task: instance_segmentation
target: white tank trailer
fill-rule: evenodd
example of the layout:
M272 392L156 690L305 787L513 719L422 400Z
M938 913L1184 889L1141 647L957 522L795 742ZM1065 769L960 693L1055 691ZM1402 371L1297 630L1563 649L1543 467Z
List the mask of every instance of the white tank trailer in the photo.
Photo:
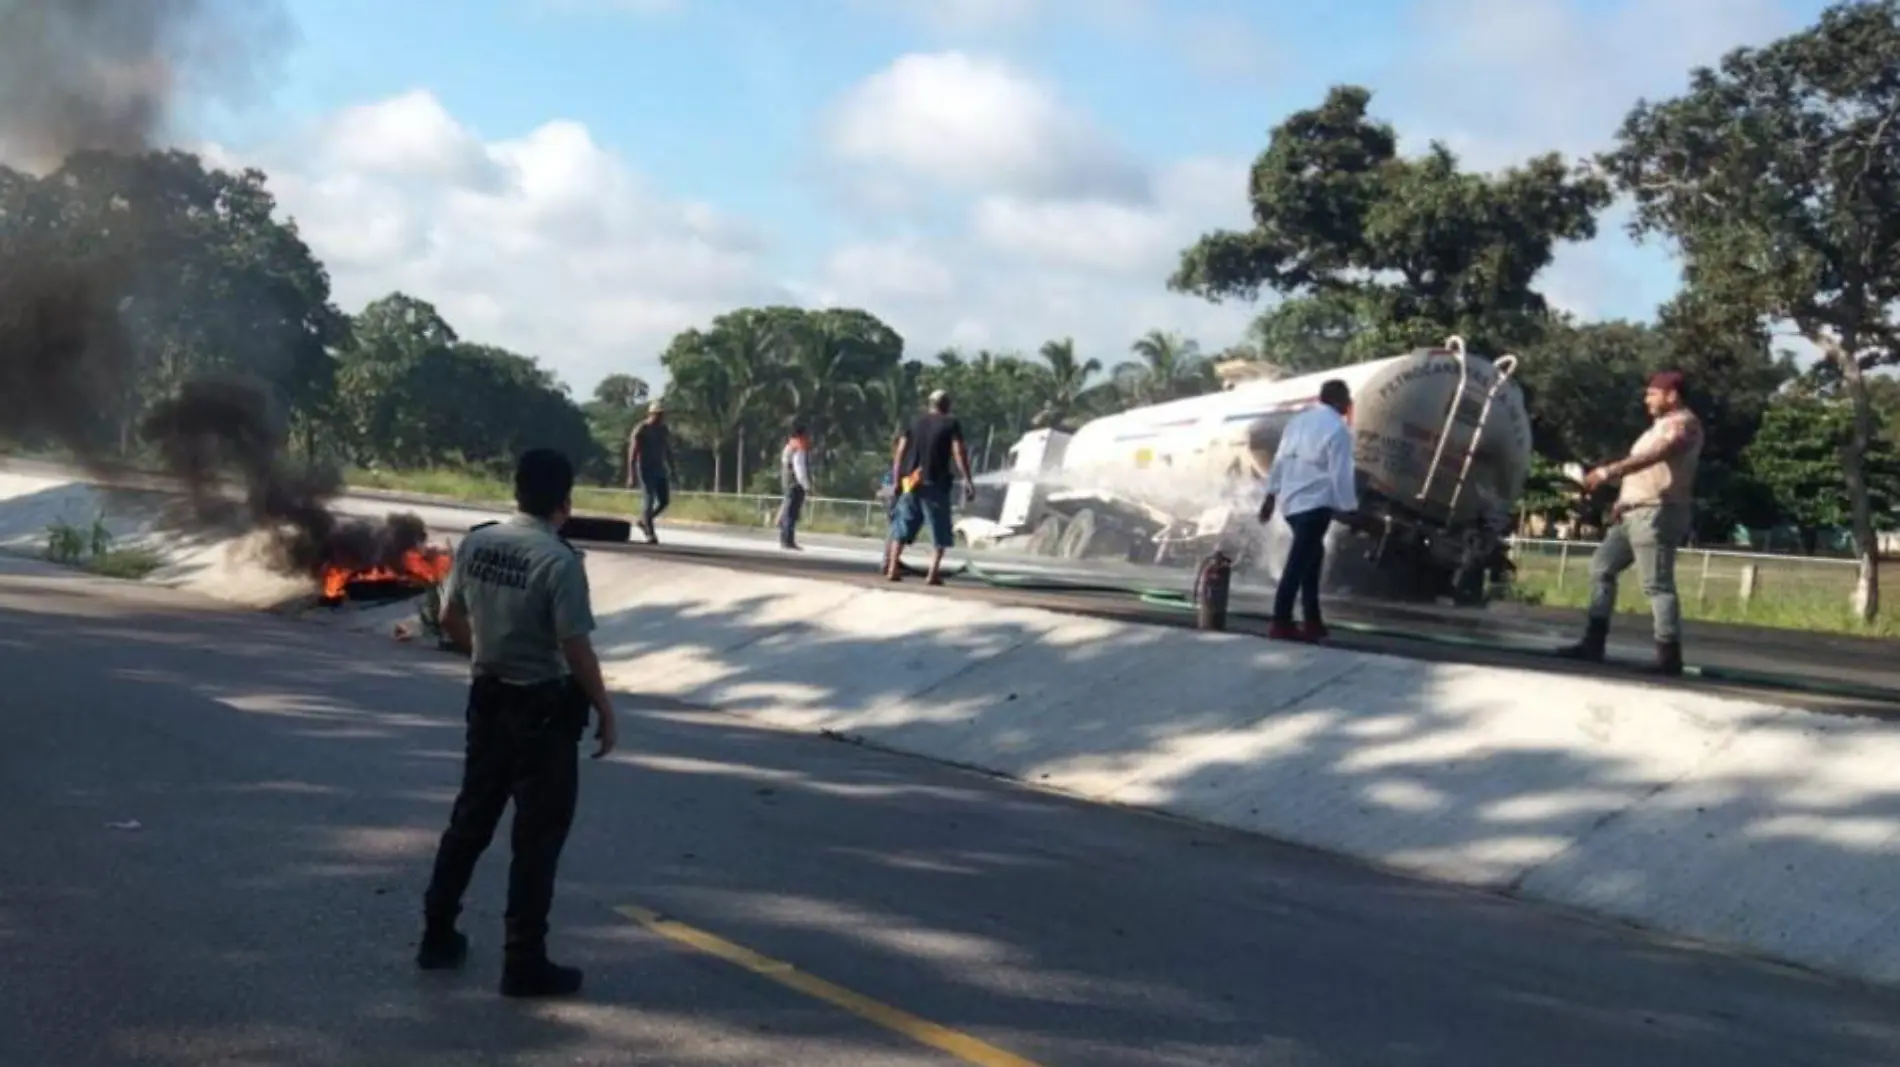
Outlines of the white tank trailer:
M1330 535L1325 585L1330 591L1480 605L1510 572L1505 539L1528 476L1532 445L1527 408L1509 355L1490 360L1467 353L1462 339L1453 336L1444 345L1310 375L1272 379L1249 367L1223 367L1226 388L1216 393L1144 407L1090 421L1072 432L1033 430L1010 448L1006 468L982 479L1007 482L996 519L967 516L956 525L966 544L1071 560L1107 560L1193 566L1217 546L1237 560L1237 569L1259 567L1277 577L1291 534L1279 516L1264 529L1256 519L1264 479L1287 421L1316 400L1321 382L1338 377L1353 393L1352 422L1363 531L1336 524Z

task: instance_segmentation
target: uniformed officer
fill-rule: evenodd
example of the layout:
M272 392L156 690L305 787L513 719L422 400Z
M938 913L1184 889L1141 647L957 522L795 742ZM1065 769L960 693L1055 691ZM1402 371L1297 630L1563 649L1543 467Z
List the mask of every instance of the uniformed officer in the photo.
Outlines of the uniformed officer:
M466 888L510 798L515 802L501 991L504 996L554 996L578 992L582 971L554 964L546 956L545 942L558 862L576 809L579 747L591 705L597 720L595 759L610 753L617 741L616 720L589 637L595 626L582 556L556 533L570 513L574 470L560 452L538 448L521 456L515 474L516 515L472 529L459 547L442 595L441 628L457 645L471 650L472 678L466 709L467 732L463 778L424 899L425 927L416 962L424 969L458 967L467 957L467 937L455 928Z

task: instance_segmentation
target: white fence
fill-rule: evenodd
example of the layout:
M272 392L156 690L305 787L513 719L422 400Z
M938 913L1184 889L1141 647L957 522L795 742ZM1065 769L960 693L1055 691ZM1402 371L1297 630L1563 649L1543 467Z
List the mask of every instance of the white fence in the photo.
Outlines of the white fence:
M1706 607L1729 605L1744 610L1759 597L1845 607L1851 600L1859 573L1855 559L1752 553L1717 549L1683 548L1676 555L1676 586L1684 601ZM1597 542L1522 538L1515 538L1511 548L1520 583L1546 585L1555 590L1580 592L1588 588L1590 563ZM1622 584L1633 585L1636 579L1632 569Z
M669 509L680 511L680 518L722 522L734 525L765 527L775 525L782 499L780 495L720 493L697 491L673 491ZM873 500L807 496L799 522L802 529L867 537L883 537L889 526L888 504ZM591 491L629 498L615 509L630 515L638 515L643 507L642 491L614 488Z

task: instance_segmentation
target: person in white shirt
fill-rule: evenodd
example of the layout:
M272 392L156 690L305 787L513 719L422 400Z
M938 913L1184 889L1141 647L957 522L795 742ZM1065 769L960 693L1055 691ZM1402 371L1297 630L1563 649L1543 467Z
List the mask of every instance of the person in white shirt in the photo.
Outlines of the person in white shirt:
M1334 519L1357 511L1353 434L1345 418L1351 407L1351 393L1345 382L1335 379L1322 383L1318 402L1288 421L1265 479L1265 497L1258 516L1263 526L1279 508L1294 536L1277 585L1270 638L1320 640L1328 636L1320 614L1319 585L1325 554L1325 537ZM1301 601L1305 630L1295 631L1292 615L1296 595Z
M795 423L790 437L781 453L781 475L783 498L778 521L781 548L799 550L795 536L796 526L802 511L802 506L811 489L808 458L809 444L806 426L802 423Z

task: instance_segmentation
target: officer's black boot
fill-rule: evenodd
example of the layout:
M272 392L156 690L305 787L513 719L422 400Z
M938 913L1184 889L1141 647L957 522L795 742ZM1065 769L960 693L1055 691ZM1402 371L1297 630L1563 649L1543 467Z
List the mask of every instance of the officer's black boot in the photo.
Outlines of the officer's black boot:
M1666 641L1658 640L1656 644L1656 670L1663 675L1673 677L1682 675L1684 668L1679 640Z
M416 962L419 969L434 970L459 968L466 960L468 945L467 937L455 929L453 920L432 920L427 922L417 951Z
M561 997L578 993L582 985L583 972L577 968L558 965L546 958L545 938L510 929L504 949L504 966L500 987L501 995L508 997Z
M1609 624L1609 620L1592 618L1588 620L1584 636L1580 642L1559 649L1556 653L1558 657L1567 659L1592 662L1601 662L1605 657Z

